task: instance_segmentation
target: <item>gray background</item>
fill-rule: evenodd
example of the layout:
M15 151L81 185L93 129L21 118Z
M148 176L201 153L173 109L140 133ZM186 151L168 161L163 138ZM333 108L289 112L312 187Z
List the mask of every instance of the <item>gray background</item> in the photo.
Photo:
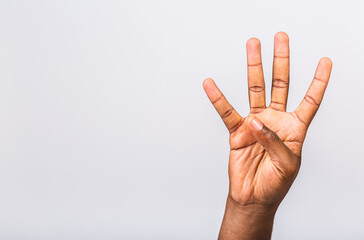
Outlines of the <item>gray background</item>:
M204 93L201 82L207 77L213 77L227 97L242 115L248 114L245 43L249 37L258 37L262 43L263 61L268 91L270 86L274 34L280 30L289 33L291 44L291 83L288 110L293 111L301 101L313 77L316 65L320 57L327 56L334 60L332 77L320 110L310 127L303 150L303 163L297 179L278 211L272 239L363 239L364 184L362 144L363 123L364 9L362 1L214 1L208 0L96 1L0 1L0 239L216 239L222 218L227 190L228 133Z

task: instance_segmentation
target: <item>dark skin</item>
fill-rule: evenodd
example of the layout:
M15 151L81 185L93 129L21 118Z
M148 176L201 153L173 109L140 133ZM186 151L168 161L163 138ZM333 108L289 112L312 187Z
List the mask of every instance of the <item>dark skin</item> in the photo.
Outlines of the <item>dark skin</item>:
M309 126L321 103L331 73L332 63L329 58L323 58L319 61L314 78L303 100L296 110L292 112L286 112L289 82L289 39L287 33L280 32L275 35L271 101L270 105L266 107L265 96L265 86L261 58L260 41L255 38L249 39L246 44L247 50L248 78L250 112L248 116L244 118L237 113L218 88L212 79L208 78L202 83L208 97L225 124L230 134L229 140L230 144L229 169L229 190L223 222L220 230L219 239L270 239L271 235L274 217L279 205L287 193L296 177L300 167L302 146Z

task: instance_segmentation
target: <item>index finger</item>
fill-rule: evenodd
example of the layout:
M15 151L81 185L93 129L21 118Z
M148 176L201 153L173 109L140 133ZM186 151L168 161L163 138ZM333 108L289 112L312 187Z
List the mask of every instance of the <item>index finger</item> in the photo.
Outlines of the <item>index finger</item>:
M318 109L320 105L322 100L329 80L332 67L332 61L328 58L322 58L319 62L316 71L315 76L304 98L298 108L294 112L299 120L308 126L312 120Z

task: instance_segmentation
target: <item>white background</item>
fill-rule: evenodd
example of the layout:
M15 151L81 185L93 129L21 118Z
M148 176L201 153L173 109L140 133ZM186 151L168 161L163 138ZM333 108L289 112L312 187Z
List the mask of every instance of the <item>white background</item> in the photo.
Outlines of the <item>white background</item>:
M168 0L136 1L0 1L0 239L216 239L222 218L227 191L228 133L202 90L202 80L212 76L230 101L243 116L248 114L245 43L251 36L261 39L267 92L270 92L274 34L279 31L288 32L291 44L291 82L288 110L293 111L301 101L311 81L319 58L326 56L333 59L333 72L323 103L310 128L304 145L302 166L297 179L278 211L274 226L273 239L331 239L363 239L364 189L363 129L364 9L362 1L210 1L194 0L174 1Z

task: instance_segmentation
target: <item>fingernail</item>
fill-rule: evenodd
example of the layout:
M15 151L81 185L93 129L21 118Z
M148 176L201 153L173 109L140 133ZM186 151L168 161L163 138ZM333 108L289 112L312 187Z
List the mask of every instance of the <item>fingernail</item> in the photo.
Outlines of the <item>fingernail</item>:
M262 122L256 118L253 118L253 120L251 122L252 127L256 130L260 130L258 131L262 130L263 126Z

